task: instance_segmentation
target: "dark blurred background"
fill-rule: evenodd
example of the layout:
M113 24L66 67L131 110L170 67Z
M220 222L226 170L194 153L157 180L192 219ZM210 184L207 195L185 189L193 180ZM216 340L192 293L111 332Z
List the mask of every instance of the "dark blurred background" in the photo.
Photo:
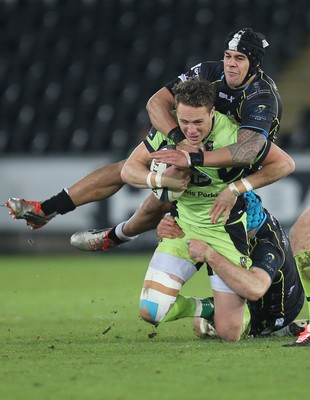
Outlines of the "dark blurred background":
M7 0L0 0L0 136L2 204L10 197L24 197L33 200L42 200L59 191L101 164L123 158L146 134L150 125L145 106L148 98L165 84L200 61L222 59L224 39L231 30L248 26L266 35L270 45L266 53L262 69L277 82L284 106L281 130L277 143L297 159L298 190L292 183L283 190L291 200L295 190L298 200L285 223L289 226L308 200L310 137L309 133L310 113L310 0L262 0L255 2L248 0ZM112 210L108 201L90 208L88 214L70 213L74 216L58 217L45 228L35 233L38 243L49 233L59 237L65 231L116 223L120 215L127 219L143 195L126 188L126 196L116 198L115 202L121 210L129 196L133 198L131 209L123 213ZM19 243L25 243L26 225L20 221L13 221L3 216L0 231L0 251L5 251ZM299 178L298 173L306 174Z

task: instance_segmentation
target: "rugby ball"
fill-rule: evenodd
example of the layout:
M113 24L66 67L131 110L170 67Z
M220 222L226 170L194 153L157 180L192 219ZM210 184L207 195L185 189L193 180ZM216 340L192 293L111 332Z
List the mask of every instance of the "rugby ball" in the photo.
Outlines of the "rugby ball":
M156 198L162 201L174 202L175 201L184 193L184 190L178 191L174 191L164 187L162 188L156 188L152 189L153 192ZM157 162L153 159L151 164L150 167L150 171L153 172L157 173L158 172L163 173L167 168L171 166L172 165L164 163L158 162ZM166 146L163 148L160 149L162 150L171 149L175 149L175 146Z

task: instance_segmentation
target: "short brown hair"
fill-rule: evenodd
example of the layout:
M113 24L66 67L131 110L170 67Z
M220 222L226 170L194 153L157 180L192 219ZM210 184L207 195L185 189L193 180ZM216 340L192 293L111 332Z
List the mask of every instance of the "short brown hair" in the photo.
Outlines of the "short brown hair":
M176 107L181 103L185 105L191 106L196 108L201 107L206 107L210 111L214 105L216 96L216 90L214 86L208 81L204 79L197 77L193 77L183 82L180 82L174 85L173 90L175 95L175 99Z

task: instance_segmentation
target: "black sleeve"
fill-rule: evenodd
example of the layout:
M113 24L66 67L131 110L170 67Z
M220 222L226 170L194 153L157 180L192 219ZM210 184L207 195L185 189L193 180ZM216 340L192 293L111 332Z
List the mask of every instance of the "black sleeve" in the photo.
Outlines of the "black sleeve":
M271 242L264 240L260 240L258 244L255 247L251 254L252 264L251 268L254 267L260 268L267 272L270 275L272 282L277 272L281 267L283 263L283 256L280 252Z
M257 131L263 134L268 138L269 134L271 130L275 119L277 115L277 103L276 99L271 90L267 89L264 91L259 91L246 98L242 105L241 112L241 120L240 129L244 128Z

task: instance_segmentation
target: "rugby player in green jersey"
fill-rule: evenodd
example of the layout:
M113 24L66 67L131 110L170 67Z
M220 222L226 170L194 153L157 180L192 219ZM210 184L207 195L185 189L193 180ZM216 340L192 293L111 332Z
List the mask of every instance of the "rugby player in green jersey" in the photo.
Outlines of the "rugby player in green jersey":
M238 197L227 221L223 224L224 216L219 217L217 222L211 223L210 211L215 199L221 191L243 176L243 168L224 168L196 166L191 168L191 179L186 189L175 205L174 213L177 222L185 234L184 238L163 239L155 250L146 274L140 300L140 315L146 321L156 325L163 321L169 321L169 311L180 296L179 292L184 284L195 274L201 265L191 258L188 252L187 239L199 239L208 241L217 251L231 262L243 268L250 268L250 262L246 226L245 200L242 196ZM238 125L226 116L215 111L214 105L215 93L214 87L208 82L195 77L177 85L174 89L176 96L176 113L179 125L190 145L196 147L198 151L212 143L214 151L237 142ZM215 304L207 300L192 298L192 316L210 318L214 315L215 327L218 334L222 339L230 341L238 340L242 333L246 300L233 291L217 274L210 277ZM139 188L158 187L158 180L155 173L150 174L149 167L153 152L170 143L169 139L159 132L151 132L145 141L136 148L126 162L121 172L122 178L125 182ZM168 187L167 178L163 173L161 185ZM183 316L179 313L178 318Z

